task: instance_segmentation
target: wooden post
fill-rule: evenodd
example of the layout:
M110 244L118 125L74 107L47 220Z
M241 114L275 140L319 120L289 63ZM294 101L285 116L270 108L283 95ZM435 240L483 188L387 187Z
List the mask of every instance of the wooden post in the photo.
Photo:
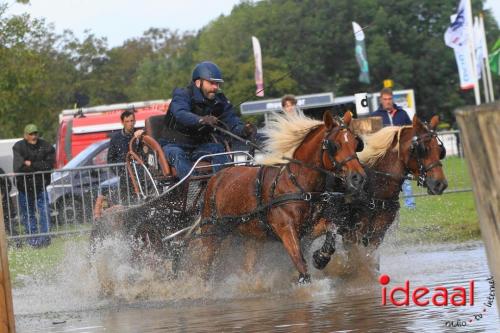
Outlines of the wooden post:
M360 135L373 133L383 128L382 117L368 117L366 118L358 118L352 119L350 126L351 130L356 134Z
M10 274L8 264L7 239L6 238L2 202L2 193L0 193L0 332L13 333L15 332L15 320L13 308L11 284L10 283Z
M468 163L479 219L481 233L485 244L489 266L496 283L496 295L497 307L500 314L500 261L498 257L500 253L500 155L500 102L458 109L455 113L460 129L466 159Z

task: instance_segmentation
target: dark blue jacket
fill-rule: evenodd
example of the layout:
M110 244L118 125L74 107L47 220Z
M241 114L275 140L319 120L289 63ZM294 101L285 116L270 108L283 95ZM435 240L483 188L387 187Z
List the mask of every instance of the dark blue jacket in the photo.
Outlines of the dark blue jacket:
M107 163L109 164L120 163L124 163L126 156L128 152L129 143L133 136L133 133L128 134L124 133L123 129L119 131L114 133L113 133L111 137L110 144L107 155Z
M239 136L243 136L243 131L244 125L240 119L235 113L232 105L222 93L216 94L214 100L209 100L204 97L200 89L192 83L187 87L182 89L178 88L173 90L173 97L167 113L165 117L165 125L167 133L164 137L169 143L180 143L199 144L211 141L209 133L213 131L210 127L201 125L200 120L202 116L212 115L216 117L227 126L230 131Z
M369 116L378 116L382 117L383 122L383 126L395 126L412 125L412 121L408 115L406 111L399 106L393 103L393 107L397 110L393 117L389 115L388 111L384 110L380 104L378 109Z

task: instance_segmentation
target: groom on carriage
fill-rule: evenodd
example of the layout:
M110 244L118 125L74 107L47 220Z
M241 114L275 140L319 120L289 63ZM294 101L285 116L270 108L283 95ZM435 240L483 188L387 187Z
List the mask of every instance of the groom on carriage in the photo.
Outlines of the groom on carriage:
M173 97L168 111L164 119L164 135L158 140L170 164L175 167L178 179L182 179L188 174L194 161L204 155L221 153L225 152L225 147L217 138L214 132L214 126L221 126L234 134L247 138L253 137L256 133L256 127L251 124L244 125L241 120L235 113L233 107L221 90L220 85L224 82L221 71L217 65L209 61L205 61L200 63L194 68L190 84L185 89L176 88L173 92ZM217 155L212 157L212 163L214 167L214 171L218 171L229 159L228 155Z

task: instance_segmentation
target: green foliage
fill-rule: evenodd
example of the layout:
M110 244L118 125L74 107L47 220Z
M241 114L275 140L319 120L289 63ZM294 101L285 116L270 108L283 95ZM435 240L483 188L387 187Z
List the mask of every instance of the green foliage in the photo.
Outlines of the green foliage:
M146 57L143 57L137 68L134 79L128 92L129 98L133 100L168 98L175 87L184 86L188 83L193 64L192 56L195 45L195 40L193 36L187 33L181 35L176 32L172 32L168 30L150 29L144 36L153 47L153 52Z
M27 15L6 16L7 3L0 1L0 115L0 137L18 137L26 122L37 122L44 130L46 138L54 139L59 110L73 107L76 93L90 96L90 105L104 104L152 99L169 98L173 89L188 84L193 66L202 60L212 60L221 67L226 81L223 89L235 105L255 98L254 65L251 37L256 36L262 45L265 98L277 98L287 93L300 94L332 91L338 96L364 91L374 92L380 90L384 79L394 79L396 89L415 88L417 113L425 119L436 113L450 124L454 123L452 112L458 106L473 103L473 93L459 91L458 76L453 51L443 43L443 34L449 24L449 16L456 10L457 0L434 1L388 0L266 0L257 2L244 1L234 7L230 15L218 17L195 34L179 32L161 28L150 28L142 36L125 41L120 47L108 48L106 39L96 36L89 30L81 41L70 30L59 35L44 21L31 18ZM364 27L371 81L369 85L358 82L358 69L354 54L354 42L351 21L355 21ZM484 11L485 25L489 46L498 39L500 32L497 24L489 11ZM472 0L474 14L482 10L485 0ZM495 92L500 90L500 79L494 75Z
M61 106L65 99L61 93L63 88L68 87L75 80L72 76L74 69L64 56L55 50L56 37L46 26L44 21L32 19L28 15L15 16L6 18L3 11L0 11L0 64L0 116L2 120L0 126L1 137L18 137L22 135L22 128L29 122L35 122L43 129L45 136L53 137L57 115L53 106Z

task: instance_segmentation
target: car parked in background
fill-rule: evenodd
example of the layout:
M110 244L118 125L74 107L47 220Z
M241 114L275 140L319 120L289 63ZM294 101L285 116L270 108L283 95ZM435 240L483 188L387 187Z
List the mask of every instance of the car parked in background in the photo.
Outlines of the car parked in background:
M106 166L107 162L107 153L109 148L110 140L106 139L92 144L82 151L62 168L52 174L51 183L47 188L48 195L51 208L51 214L57 224L81 222L88 222L92 220L92 213L93 205L98 194L100 184L116 176L114 170Z

